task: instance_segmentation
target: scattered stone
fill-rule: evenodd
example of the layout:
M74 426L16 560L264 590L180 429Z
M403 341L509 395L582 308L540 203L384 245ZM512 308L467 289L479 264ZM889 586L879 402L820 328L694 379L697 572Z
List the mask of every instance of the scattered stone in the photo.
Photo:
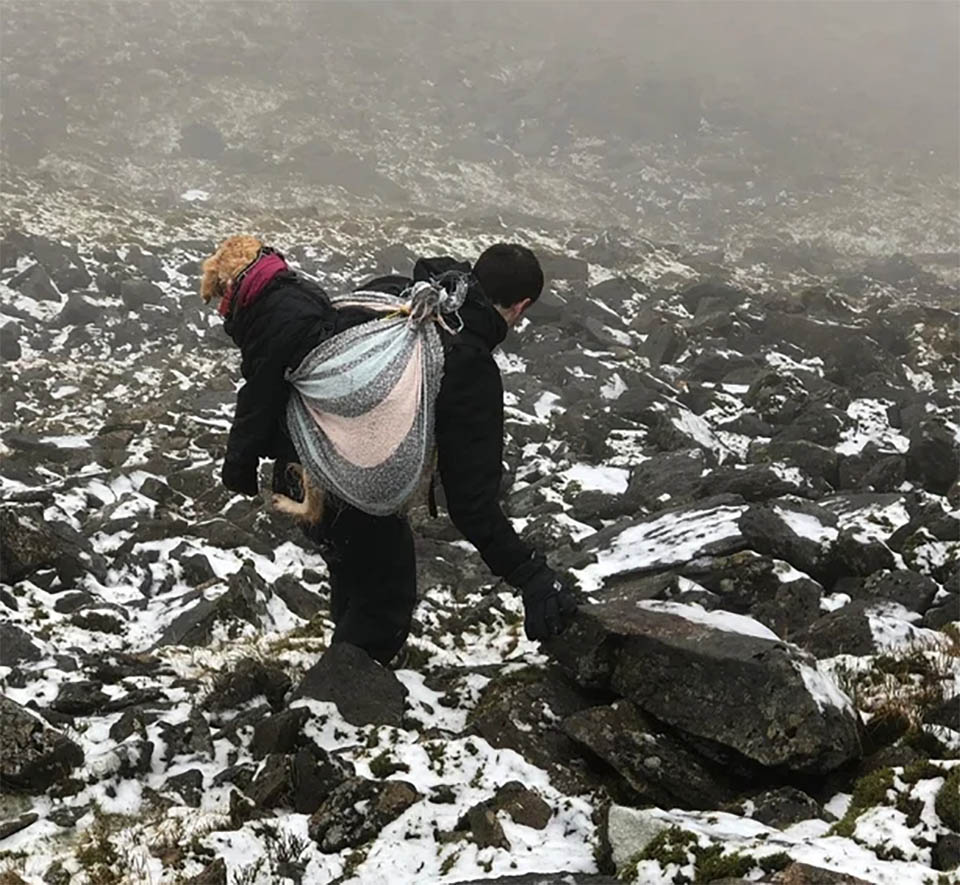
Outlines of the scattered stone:
M148 305L158 305L163 303L165 297L162 289L147 280L125 279L120 282L120 297L128 310L137 311Z
M252 658L243 658L226 672L218 674L211 691L203 703L203 708L207 710L224 710L240 706L259 696L264 696L275 711L281 708L285 697L291 686L291 679L278 667L264 663ZM299 710L294 712L300 713L308 711Z
M27 632L5 620L0 622L0 666L16 667L26 662L39 660L42 656L42 651L34 642Z
M560 728L560 721L578 711L594 706L596 701L582 693L554 668L544 670L533 666L496 675L485 686L475 707L468 713L467 724L470 731L484 738L495 748L513 749L531 763L547 771L552 781L565 791L584 792L592 785L576 743Z
M19 818L4 821L0 821L0 841L1 841L25 829L30 826L39 819L39 814L32 812L21 815Z
M824 811L818 802L800 790L790 787L781 787L752 796L749 801L754 807L748 816L768 826L781 830L801 821L813 819L824 819Z
M14 362L20 359L22 355L22 348L20 342L20 329L18 325L14 323L6 323L0 329L0 361L7 362Z
M272 590L287 606L290 611L299 617L309 620L324 608L323 600L318 594L307 589L297 580L287 575L283 575L272 583Z
M35 301L61 302L61 296L44 268L39 264L34 264L12 278L7 284L12 288L17 290L23 295Z
M306 697L335 703L342 716L351 724L360 726L371 724L401 726L407 691L391 670L381 666L362 650L347 643L337 643L330 647L316 664L308 670L293 694L294 698Z
M173 791L179 793L186 805L195 808L200 808L203 788L203 773L198 769L189 769L181 774L168 778L162 789L166 791Z
M775 875L772 881L780 885L871 885L870 881L852 875L797 862L795 862Z
M470 840L476 844L478 848L500 848L509 851L511 846L496 815L496 811L482 803L472 807L463 817L457 826L457 830L468 831Z
M213 757L213 747L209 727L199 710L193 708L185 721L175 724L160 720L159 727L165 747L164 761L169 762L176 757L183 755L192 757L209 758Z
M737 795L745 786L718 766L712 766L677 735L669 735L641 712L630 701L622 700L611 706L591 708L574 714L563 720L564 731L574 739L613 767L637 794L638 803L649 803L663 807L680 807L696 809L715 808Z
M226 625L228 635L236 635L238 628L237 622L243 622L259 628L266 615L266 588L263 580L250 562L245 562L241 569L227 579L228 590L214 600L200 599L193 607L173 620L155 646L186 645L191 646L206 645L212 640L215 628L219 625Z
M957 480L960 473L960 455L954 435L940 419L931 418L922 421L915 426L910 434L910 443L907 455L906 473L908 479L916 480L926 489L937 494L946 494Z
M88 716L101 711L110 701L109 696L102 692L100 683L93 681L82 681L78 682L65 683L60 686L57 697L50 706L54 710L74 716Z
M309 708L301 706L289 709L263 719L255 725L251 749L254 758L262 758L271 754L287 754L292 753L307 742L302 731L304 725L310 720L311 714Z
M38 794L67 777L73 768L83 763L83 753L77 745L31 712L8 698L0 695L0 747L4 747L0 759L0 785L9 789Z
M412 784L395 780L381 782L353 776L338 786L327 796L308 822L309 837L317 842L322 853L335 853L348 848L355 848L373 839L388 824L397 818L420 798Z
M868 600L855 600L841 608L823 615L816 620L795 639L798 644L818 658L832 657L838 654L847 654L859 656L873 654L876 650L876 643L870 623L869 616L873 606Z
M939 590L938 583L928 576L904 569L870 574L861 586L861 591L867 598L898 603L911 611L922 614L927 611Z

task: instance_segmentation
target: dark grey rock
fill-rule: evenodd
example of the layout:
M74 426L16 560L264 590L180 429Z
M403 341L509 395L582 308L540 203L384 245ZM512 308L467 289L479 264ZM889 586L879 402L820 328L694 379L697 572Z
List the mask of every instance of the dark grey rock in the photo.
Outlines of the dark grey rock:
M230 665L230 669L217 675L211 692L202 704L205 710L225 710L242 705L261 695L265 697L273 709L279 709L282 705L285 697L291 686L291 679L278 667L264 663L252 658L243 658L234 665Z
M818 658L832 657L839 654L848 654L860 656L876 653L876 645L868 618L868 613L874 604L867 600L856 600L841 608L823 615L816 620L794 640L800 645Z
M596 699L580 691L555 669L528 668L496 675L484 688L476 705L468 714L467 729L488 741L494 747L514 750L531 763L547 771L552 781L561 789L575 793L585 792L593 785L576 744L563 730L560 723L566 717L596 704Z
M272 583L271 588L275 595L279 597L296 616L309 620L324 608L322 599L318 594L303 587L300 582L288 575L283 575Z
M781 787L749 797L754 809L748 816L769 826L779 829L784 829L796 823L811 819L824 819L825 814L821 805L804 792L792 787Z
M838 520L834 514L813 504L801 505L795 501L772 504L754 504L739 518L739 526L749 547L753 550L785 561L822 583L831 584L837 575L835 564L829 542L796 533L790 524L791 519L801 519L815 527L818 523L817 533L833 531Z
M41 793L68 776L73 768L82 764L84 759L82 750L74 743L28 710L4 696L0 696L0 747L4 747L0 759L0 784L8 789L35 794Z
M960 469L960 454L953 434L942 421L935 418L929 418L919 423L911 430L906 469L907 477L918 482L926 489L937 494L946 494L957 480Z
M563 720L563 729L568 735L614 768L636 793L638 803L650 803L663 807L680 807L696 809L712 809L736 796L745 785L718 766L713 766L677 735L669 735L627 700L621 700L612 706L596 707L576 713Z
M0 841L1 841L25 829L30 826L39 819L39 814L32 812L21 815L21 816L15 819L0 821Z
M0 329L0 361L7 362L13 362L19 360L22 355L22 348L20 342L20 330L18 325L14 323L6 323Z
M120 297L128 310L137 311L148 305L161 305L166 297L160 288L148 280L130 279L123 279L120 285Z
M246 562L239 571L228 577L228 590L214 600L201 599L193 607L177 617L165 630L156 647L167 645L204 645L210 642L215 628L218 624L226 624L228 632L241 621L259 628L266 613L265 583L251 563Z
M289 754L308 743L302 732L303 727L310 719L310 710L306 707L295 707L265 718L255 725L251 749L254 758L262 758L271 754Z
M581 605L575 620L559 640L549 642L548 649L580 684L612 689L658 719L689 734L729 748L758 764L811 772L829 771L858 756L860 745L859 720L850 704L840 705L841 694L829 678L817 670L815 662L797 648L771 639L715 628L672 612L650 610L625 601ZM837 703L812 695L809 682L822 694L838 698Z
M203 773L198 769L190 769L167 779L162 789L166 791L173 791L179 793L186 805L197 809L201 803L203 784Z
M314 666L307 671L294 693L294 698L305 697L334 702L344 719L355 725L375 724L401 726L407 690L392 672L376 662L364 651L347 643L338 643L331 646Z
M23 295L36 301L61 302L61 296L54 285L47 272L40 264L34 264L12 278L7 285L17 290Z
M39 660L42 656L42 651L26 631L7 621L0 621L0 666L17 666L26 662Z
M401 815L420 798L416 790L410 783L394 780L382 782L353 777L339 785L327 796L308 822L308 833L324 853L335 853L348 848L355 848L374 839L383 828Z
M885 600L898 603L911 611L923 614L930 606L939 589L939 585L931 577L904 569L873 573L865 579L861 586L861 592L868 598L876 600Z
M163 721L159 721L159 730L165 746L164 761L168 762L180 755L204 758L213 758L213 744L208 724L200 712L195 707L184 722L173 724Z
M922 626L932 629L941 629L949 623L960 620L960 593L952 592L945 597L937 601L937 604L929 608L924 614ZM955 582L952 586L958 586Z
M749 445L748 460L755 463L765 461L781 462L791 466L796 466L812 477L819 477L833 487L839 486L838 469L840 457L835 450L807 441L799 440L795 441L772 440L768 442L756 441Z
M847 528L840 531L833 545L833 557L851 575L868 576L880 570L893 568L896 562L893 552L883 542L873 538L864 539L858 531Z
M74 716L87 716L101 711L105 705L111 702L109 696L102 692L100 683L93 681L81 681L61 684L56 698L51 705L54 710Z

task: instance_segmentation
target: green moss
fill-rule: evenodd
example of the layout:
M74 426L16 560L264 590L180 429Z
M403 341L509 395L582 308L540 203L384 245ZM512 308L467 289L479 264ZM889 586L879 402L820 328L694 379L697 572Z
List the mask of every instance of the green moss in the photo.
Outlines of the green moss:
M931 760L919 760L906 766L900 776L901 781L910 784L915 784L920 780L936 778L944 775L944 770L930 761Z
M369 849L369 845L353 850L345 859L341 879L348 879L354 875L362 863L366 860Z
M792 863L792 857L784 851L772 854L763 856L756 861L764 872L770 874L778 872L784 869Z
M114 885L121 880L121 859L110 839L110 835L105 827L95 824L75 853L76 859L92 885Z
M718 843L702 848L697 847L693 849L696 857L696 868L695 883L709 883L719 879L743 877L753 869L757 863L753 857L736 852L729 854L723 854L723 845Z
M951 769L944 782L937 794L935 801L935 809L943 825L955 832L960 831L960 765Z
M384 779L398 772L409 772L410 768L406 763L400 762L393 758L389 751L383 751L368 764L373 775L380 779Z
M833 826L830 833L849 838L853 835L858 817L869 808L879 805L890 804L886 793L893 788L894 774L893 770L888 767L872 772L859 779L855 785L850 805L844 817Z
M447 875L454 867L460 855L460 851L454 851L443 860L440 866L440 872L441 876Z
M655 860L663 866L671 863L682 866L689 862L689 847L697 844L697 839L694 834L679 827L673 826L658 834L639 855L637 860Z

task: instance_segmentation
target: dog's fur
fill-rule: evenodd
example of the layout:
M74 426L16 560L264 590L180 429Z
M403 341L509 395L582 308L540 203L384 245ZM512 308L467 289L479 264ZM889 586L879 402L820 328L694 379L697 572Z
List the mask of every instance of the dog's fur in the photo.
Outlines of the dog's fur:
M261 240L251 235L237 235L228 238L222 242L213 255L203 261L200 294L207 303L214 297L222 297L226 294L228 287L243 270L253 261L264 244Z
M289 464L287 468L288 474L303 489L304 495L302 501L297 501L285 495L276 493L272 495L271 502L274 509L309 524L317 524L322 520L324 508L325 496L324 490L317 485L302 466L297 464Z

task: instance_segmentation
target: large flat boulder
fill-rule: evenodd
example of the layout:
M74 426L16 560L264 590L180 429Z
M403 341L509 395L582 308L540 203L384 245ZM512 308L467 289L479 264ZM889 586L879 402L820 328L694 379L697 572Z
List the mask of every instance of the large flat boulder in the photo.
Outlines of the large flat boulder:
M657 719L697 739L716 743L759 765L806 772L824 772L835 768L860 754L859 719L851 703L829 676L818 670L815 659L797 647L779 640L769 629L749 618L721 611L707 612L698 606L650 600L632 601L621 597L581 607L572 626L549 649L582 686L611 689Z

